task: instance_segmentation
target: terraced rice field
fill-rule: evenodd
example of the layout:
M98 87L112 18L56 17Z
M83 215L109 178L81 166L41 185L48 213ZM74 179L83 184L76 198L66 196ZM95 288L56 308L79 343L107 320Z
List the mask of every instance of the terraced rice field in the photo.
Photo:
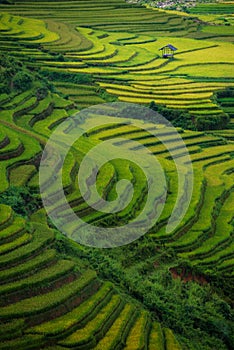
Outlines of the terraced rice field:
M117 344L120 340L131 344L136 331L138 335L134 342L136 347L140 344L145 347L149 338L155 337L162 332L160 325L152 320L149 313L141 311L140 307L130 303L126 303L122 295L119 295L112 284L107 282L102 283L97 277L94 271L84 269L83 262L79 262L79 267L71 260L62 260L58 255L55 248L55 239L53 231L45 224L32 220L30 226L26 226L24 220L18 218L9 206L0 205L1 237L0 246L0 269L1 283L0 287L1 305L0 317L1 321L1 349L27 349L32 347L37 348L45 347L55 349L58 343L60 349L74 348L78 346L103 349L105 343L110 345L109 338ZM121 328L117 327L117 323L121 324ZM166 349L172 349L169 345Z
M15 215L9 207L1 206L2 219L0 273L2 283L0 293L3 298L1 316L8 333L4 334L2 349L27 348L28 344L35 342L39 345L58 344L61 348L66 347L88 346L100 349L114 348L120 338L126 344L126 348L133 344L138 348L138 344L151 344L149 348L154 348L158 338L165 337L167 349L181 348L169 330L162 331L150 320L150 316L124 302L110 284L102 285L93 272L85 272L81 275L73 261L59 259L53 247L54 235L46 225L37 222L41 215L33 217L30 228L25 228L25 223ZM188 258L196 266L201 266L211 274L213 269L230 279L233 265L232 235L233 229L230 223L232 219L233 185L232 169L234 164L232 158L234 147L219 137L207 136L203 133L187 131L181 134L192 155L197 184L189 210L178 230L167 236L165 230L165 224L174 203L177 185L173 178L176 173L168 151L156 139L150 138L147 132L119 122L113 127L113 123L119 121L110 117L109 127L97 129L89 137L92 144L111 138L115 145L115 138L120 135L126 139L126 147L131 150L131 141L138 140L139 148L144 145L161 160L170 179L170 193L159 224L160 229L153 228L150 235L155 243L162 242L169 247L173 247L179 256ZM35 174L37 170L34 164L34 155L40 151L39 140L43 143L43 138L51 133L51 124L56 106L56 101L54 107L46 117L30 125L35 115L33 108L22 120L13 118L6 127L4 117L5 111L1 112L2 138L8 144L1 149L1 173L6 173L10 164L10 177L5 180L5 188L11 184L24 183L35 189ZM65 187L70 188L67 198L73 208L84 220L105 222L105 216L90 210L85 202L80 200L79 189L73 183L74 179L71 172L79 158L72 156L66 167ZM99 174L97 181L103 194L110 198L113 184L109 186L110 169L115 175L128 177L122 163L113 162L105 175L105 167ZM20 130L27 132L35 139L35 149L27 155L28 163L26 171L18 160L22 156L16 152L21 142L26 146L29 135L20 133ZM214 216L210 228L210 217L218 207L219 214ZM63 210L58 200L55 207L63 214ZM133 209L139 199L136 195L131 206ZM60 109L62 118L67 117L66 110ZM48 105L48 96L39 104ZM140 183L139 193L144 190L144 182ZM13 137L16 126L18 131L18 139ZM135 183L139 180L138 173L134 171ZM147 124L148 129L155 129L155 124ZM73 300L78 290L80 297ZM123 213L117 220L124 220ZM223 231L223 224L227 225L227 230ZM62 303L67 305L66 309L61 308ZM170 135L164 137L169 141ZM33 267L34 274L29 273ZM103 179L108 175L107 182ZM13 97L12 104L17 99ZM178 152L178 157L184 156ZM39 105L35 106L36 113ZM59 99L60 107L63 105ZM25 175L22 179L21 172Z
M232 159L233 145L227 143L221 138L210 136L205 136L204 133L195 133L187 132L181 134L186 145L191 154L197 181L197 186L194 190L192 202L188 211L180 228L175 231L172 235L167 236L165 230L166 223L165 218L170 215L177 187L174 182L171 183L170 194L160 221L157 225L162 227L149 235L157 240L164 240L166 244L179 251L185 251L181 256L191 257L194 264L205 264L202 257L211 256L218 251L222 251L222 246L228 246L232 241L233 228L230 224L233 216L232 210L230 205L233 201L232 195L233 185L232 169L234 164ZM113 139L120 135L126 139L126 146L131 149L131 140L136 140L141 144L149 148L152 153L164 160L168 159L170 155L167 149L146 132L134 130L131 126L122 126L103 130L101 130L99 134L96 130L94 137L102 140ZM224 211L226 219L227 229L220 228L216 220L221 221L224 226L224 218L221 219L222 206L230 208L230 216L226 215L226 208ZM171 164L167 169L170 178L175 170ZM216 208L219 208L220 214L216 213L215 218L213 213L216 212ZM172 145L176 150L176 145L172 137ZM178 151L177 157L183 157L183 154ZM213 217L212 226L210 222L210 217ZM142 148L138 147L137 151L140 152ZM164 137L169 142L168 135ZM196 254L199 259L195 260ZM227 261L229 258L229 254L227 254ZM231 266L232 268L232 260L230 260ZM230 269L228 267L227 275ZM187 227L186 231L183 227ZM199 249L195 248L199 245Z
M173 108L179 108L187 110L196 116L203 115L217 115L223 113L223 109L212 102L212 96L215 91L233 84L233 67L232 44L225 40L225 35L232 36L232 27L219 28L206 26L198 33L196 21L185 17L184 18L142 8L133 8L123 1L101 2L90 2L88 11L83 1L77 1L68 6L65 2L59 2L56 8L45 2L35 4L33 8L27 3L17 4L17 15L26 16L46 20L46 24L50 32L46 32L45 23L31 19L21 19L17 17L11 20L12 16L3 12L10 9L6 6L1 6L3 27L1 33L1 39L5 45L6 39L14 39L11 48L12 54L34 57L35 61L40 61L43 66L43 70L66 71L74 73L85 73L94 75L96 81L110 93L118 97L120 101L140 103L148 103L152 101ZM159 49L167 43L171 43L178 48L174 60L161 59ZM30 43L43 45L46 50L41 50L34 53L30 49L18 50L14 46L19 39L26 40ZM197 33L207 35L207 40L186 39L190 34L194 37ZM55 56L50 56L53 51L64 54L65 62L58 62ZM83 97L78 99L82 108L88 106ZM149 88L141 89L141 83L146 81L150 84ZM216 41L215 36L223 36L224 42ZM110 84L110 80L116 80L122 85ZM91 99L93 103L101 102L101 99ZM34 29L34 34L29 28L30 22ZM10 7L11 13L15 13L14 7ZM139 21L144 21L144 25L139 26ZM146 34L142 33L146 25ZM161 86L165 87L165 91L161 91ZM10 47L8 42L6 49Z
M196 13L201 14L199 13L210 14L232 14L233 12L233 4L232 2L224 1L225 2L217 3L199 4L190 10L191 13Z
M7 189L26 188L39 203L26 218L12 209L14 205L0 204L0 349L64 349L195 350L231 349L231 292L221 289L233 284L233 238L234 170L233 97L214 96L217 92L233 86L233 64L232 45L229 39L231 29L202 26L194 18L132 5L120 0L103 1L98 0L76 1L45 2L15 1L13 6L1 4L0 45L3 52L21 60L34 76L31 88L23 92L2 93L0 99L0 195L7 196ZM113 215L91 208L82 196L78 181L78 170L84 155L93 147L109 139L113 147L123 147L126 153L143 154L144 146L164 169L168 188L165 205L160 217L144 238L126 247L103 251L85 248L62 236L48 219L40 201L39 190L39 164L43 149L55 128L77 111L112 99L124 102L132 102L147 105L151 102L176 110L189 111L192 120L205 115L211 117L228 114L231 119L225 130L196 131L177 129L190 153L195 179L190 205L181 223L170 233L166 228L177 198L178 186L176 166L171 156L183 161L185 155L172 130L160 128L161 141L149 133L159 128L155 121L113 118L113 108L105 108L105 118L97 112L90 118L79 121L79 126L90 129L71 149L65 160L62 178L67 201L75 213L85 222L104 227L124 224L144 208L148 187L142 171L133 161L118 159L108 162L99 170L96 181L97 190L102 198L111 201L116 200L116 186L119 180L128 179L135 187L134 195L126 209ZM175 280L172 291L175 299L179 292L184 297L189 289L189 298L185 300L182 318L176 304L167 308L163 292L173 284L170 271L175 271L182 280ZM49 210L66 220L72 234L77 232L77 223L71 219L56 188L51 186L55 198ZM169 43L179 48L172 60L161 59L159 48ZM220 323L205 324L207 314L212 315L213 305L208 298L210 294L215 295L219 311L215 316ZM209 284L207 295L200 301L195 281L202 282ZM43 85L43 76L54 85L43 97L38 92ZM188 284L182 283L184 276L180 270L188 268ZM155 215L155 197L147 216ZM155 284L163 270L162 285ZM183 324L186 315L190 321L189 327ZM209 5L199 5L206 13ZM101 126L93 129L93 119ZM86 195L93 187L86 184ZM147 290L147 298L138 285ZM205 311L201 318L199 313L204 306ZM175 323L173 315L179 317Z

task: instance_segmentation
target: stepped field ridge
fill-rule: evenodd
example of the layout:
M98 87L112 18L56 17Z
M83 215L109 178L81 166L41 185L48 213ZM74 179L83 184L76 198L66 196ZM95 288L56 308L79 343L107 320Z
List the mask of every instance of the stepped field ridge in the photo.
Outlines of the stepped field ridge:
M179 1L174 5L167 1L82 0L58 1L0 0L0 285L0 349L13 350L41 349L56 350L74 349L121 350L231 350L234 346L233 308L234 150L233 1ZM96 227L123 227L143 211L151 188L143 171L135 159L144 159L145 150L160 164L165 176L166 189L165 204L158 220L143 237L125 246L103 249L81 245L72 239L79 231L82 236L84 230L70 214L56 186L55 177L60 174L66 200L73 212L86 223ZM78 118L76 128L87 131L71 146L61 169L61 158L54 159L54 179L44 177L41 184L40 167L43 151L54 132L76 114ZM176 203L180 186L186 189L187 181L181 166L180 184L177 165L188 160L181 138L189 153L194 177L194 184L188 209L178 226L169 233L167 226ZM118 182L125 179L133 185L134 192L130 202L124 209L114 214L96 209L87 203L94 188L101 198L111 203L118 198ZM85 183L85 194L80 190L79 171L87 154L107 141L110 148L100 156L104 163L98 171L94 184L89 177ZM125 110L125 117L117 114L119 102L147 107L152 113L132 114ZM155 194L142 220L146 221L157 213L158 202ZM45 186L49 186L52 202L45 211L40 192ZM61 233L51 219L53 215L61 218L63 232L69 227L70 238ZM172 56L164 58L160 49L170 43L177 49ZM109 159L113 148L126 153L126 159ZM159 123L157 112L167 119L174 127ZM88 172L95 172L92 161ZM122 198L128 198L128 187ZM186 201L186 190L180 200ZM127 155L136 155L129 160Z

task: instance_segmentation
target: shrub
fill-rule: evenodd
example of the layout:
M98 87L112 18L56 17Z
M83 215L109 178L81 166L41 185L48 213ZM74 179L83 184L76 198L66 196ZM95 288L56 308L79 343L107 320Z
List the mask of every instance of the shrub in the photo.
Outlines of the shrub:
M44 86L43 86L39 88L38 87L36 94L38 100L42 100L46 98L48 94L48 87Z
M42 71L42 75L43 75L50 80L55 81L69 82L77 84L87 84L92 82L92 76L89 74L84 74L80 73L74 74L67 73L55 71Z
M168 120L175 126L177 127L181 127L185 129L189 129L194 130L195 128L192 117L187 111L179 109L171 109L162 105L157 105L154 101L150 101L149 108L155 111L160 113L162 115Z
M40 202L34 195L28 188L23 186L19 187L11 186L5 191L0 194L0 202L1 204L5 204L11 206L15 212L23 216L27 216L34 211L40 206Z
M21 91L25 91L31 88L32 86L33 79L32 75L27 72L21 71L19 71L14 77L12 81L14 88Z
M230 118L225 114L221 114L216 116L215 115L209 116L209 115L197 117L196 122L196 126L198 131L209 130L225 129L226 128Z

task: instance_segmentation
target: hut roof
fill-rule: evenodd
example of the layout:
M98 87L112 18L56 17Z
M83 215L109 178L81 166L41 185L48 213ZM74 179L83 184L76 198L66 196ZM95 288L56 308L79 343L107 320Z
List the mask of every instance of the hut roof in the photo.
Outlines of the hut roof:
M167 47L171 49L173 51L179 50L177 48L170 44L169 44L167 45L166 45L158 50L162 50Z

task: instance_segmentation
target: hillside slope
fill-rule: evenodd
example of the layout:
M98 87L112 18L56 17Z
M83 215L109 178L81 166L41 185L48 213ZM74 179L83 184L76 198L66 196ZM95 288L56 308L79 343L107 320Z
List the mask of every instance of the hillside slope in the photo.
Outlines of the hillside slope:
M0 349L100 349L221 350L233 349L233 187L234 154L232 48L228 35L219 40L215 33L203 37L201 23L193 19L127 4L123 1L109 1L89 0L89 7L86 1L77 0L66 2L27 2L16 1L11 5L1 4L0 41L2 52L0 59L1 73L0 93L0 244ZM41 202L39 184L39 168L42 152L48 140L58 125L83 108L116 100L143 104L161 112L175 124L190 153L194 172L195 182L189 209L178 227L168 234L166 227L178 195L177 170L172 157L181 160L186 156L172 129L161 130L160 139L150 133L158 129L157 120L142 115L140 121L130 118L117 118L113 105L105 108L105 118L93 107L93 117L79 120L79 128L90 129L81 140L73 145L65 160L62 177L66 198L74 212L86 222L105 227L124 225L143 209L148 188L141 170L133 161L117 159L108 162L97 172L97 189L102 198L111 202L116 199L116 186L121 179L128 179L134 186L134 196L128 206L122 211L113 215L96 210L88 205L81 193L78 180L78 170L84 156L91 148L108 140L113 147L123 148L127 154L137 154L140 158L144 147L162 164L167 184L166 202L159 220L144 237L126 246L107 250L82 246L62 235L47 216ZM55 190L53 204L50 210L65 218L72 234L77 232L77 223L72 221L59 195ZM166 60L160 57L158 49L169 42L179 47L174 59ZM147 215L152 216L156 212L155 199ZM93 119L100 127L93 128Z

